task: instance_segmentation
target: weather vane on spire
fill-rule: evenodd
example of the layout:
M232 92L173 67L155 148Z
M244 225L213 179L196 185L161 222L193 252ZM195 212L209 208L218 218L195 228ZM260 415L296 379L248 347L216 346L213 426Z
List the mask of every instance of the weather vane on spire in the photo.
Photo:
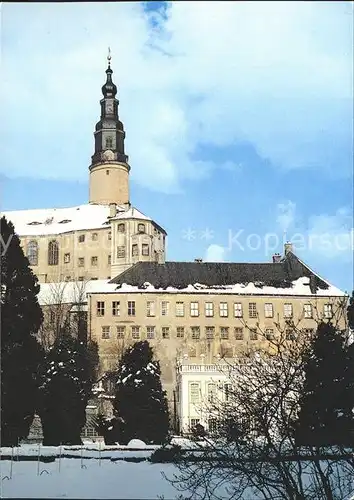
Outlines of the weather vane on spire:
M108 67L110 67L111 55L111 50L109 46L108 49L108 53L107 57L108 63Z

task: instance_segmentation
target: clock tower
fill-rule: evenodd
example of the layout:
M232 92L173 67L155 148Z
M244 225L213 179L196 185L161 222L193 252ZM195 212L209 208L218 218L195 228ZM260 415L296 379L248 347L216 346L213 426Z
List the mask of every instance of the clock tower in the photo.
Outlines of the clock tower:
M89 168L90 173L89 186L89 203L110 205L109 204L125 205L129 204L129 175L130 167L128 163L128 157L125 153L124 147L125 133L123 124L119 119L118 110L119 102L116 98L117 88L112 80L111 57L109 50L108 57L108 67L106 71L106 82L102 87L103 98L100 102L101 110L101 114L100 119L96 125L94 134L95 140L95 147L91 164Z

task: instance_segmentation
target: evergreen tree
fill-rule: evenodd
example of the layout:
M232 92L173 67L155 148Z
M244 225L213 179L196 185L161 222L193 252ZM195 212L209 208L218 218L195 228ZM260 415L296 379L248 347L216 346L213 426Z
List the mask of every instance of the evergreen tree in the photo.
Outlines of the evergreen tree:
M159 362L153 359L153 353L152 349L147 341L140 341L127 349L123 355L118 368L118 375L114 405L114 411L116 418L122 418L124 425L124 439L127 443L131 438L136 438L148 443L163 443L167 437L169 426L168 405L165 391L163 391L160 378L161 374Z
M353 386L353 368L347 365L350 360L344 334L336 330L332 323L319 323L310 353L305 366L305 380L304 389L300 401L300 410L299 417L296 427L296 436L298 444L319 446L338 445L352 445L351 429L353 422L353 394L351 390Z
M55 446L61 444L81 444L81 431L86 422L86 408L95 378L95 369L97 362L97 345L92 343L87 346L81 341L66 332L55 340L54 344L47 354L42 375L42 384L40 388L41 399L40 412L44 437L43 444Z
M20 245L20 241L14 230L13 224L2 217L0 221L1 229L1 372L1 442L3 446L9 446L17 444L19 440L27 437L36 410L38 391L38 384L37 373L43 359L43 352L36 338L37 333L43 320L42 312L37 299L37 295L40 288Z

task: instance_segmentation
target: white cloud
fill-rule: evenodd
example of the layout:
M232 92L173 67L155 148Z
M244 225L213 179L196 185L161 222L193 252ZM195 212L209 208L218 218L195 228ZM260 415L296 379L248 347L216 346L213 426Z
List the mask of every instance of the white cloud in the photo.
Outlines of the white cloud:
M207 249L205 254L204 261L209 262L224 262L225 260L227 250L225 247L215 244L211 244Z
M314 214L306 218L300 217L295 203L290 200L277 205L277 226L286 234L286 238L293 243L295 252L302 252L305 254L314 256L319 260L338 259L347 262L353 262L354 244L353 213L352 208L344 207L339 208L332 214L325 213L319 214Z
M351 170L352 126L352 48L350 8L344 3L286 2L170 2L166 22L155 12L159 27L152 28L151 19L138 3L76 4L3 4L2 68L5 75L3 87L2 164L8 174L85 179L93 148L93 129L99 117L100 88L104 81L105 57L108 45L112 47L114 78L119 87L120 113L127 132L126 146L132 168L132 178L146 186L169 192L178 190L183 179L197 179L220 167L211 161L194 161L193 152L202 145L228 146L241 141L250 141L261 155L283 169L321 165L323 171L338 164L337 148L349 152L343 161Z
M276 220L277 223L282 230L285 234L294 223L295 221L296 204L289 200L287 202L278 204L277 207L278 214Z

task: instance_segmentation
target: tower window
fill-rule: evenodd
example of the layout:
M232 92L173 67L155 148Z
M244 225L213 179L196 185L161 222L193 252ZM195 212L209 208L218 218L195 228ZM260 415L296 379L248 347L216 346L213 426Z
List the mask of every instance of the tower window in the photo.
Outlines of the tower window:
M59 257L59 246L58 241L54 240L49 242L48 247L48 265L58 265Z
M106 148L112 148L113 146L113 138L111 137L107 137L105 142L106 146Z
M118 246L117 249L117 258L124 258L125 256L125 247L123 246Z
M132 247L132 256L138 256L138 246L137 244L133 244Z
M145 233L145 224L141 223L139 223L138 226L138 232L141 233Z
M37 265L38 263L38 242L33 240L29 242L27 246L27 257L30 265L33 266Z
M106 175L109 175L109 170L106 170Z
M142 255L147 256L149 256L149 244L144 244L143 242L142 247Z
M125 225L124 223L120 223L119 225L118 223L118 232L124 233L125 231Z

